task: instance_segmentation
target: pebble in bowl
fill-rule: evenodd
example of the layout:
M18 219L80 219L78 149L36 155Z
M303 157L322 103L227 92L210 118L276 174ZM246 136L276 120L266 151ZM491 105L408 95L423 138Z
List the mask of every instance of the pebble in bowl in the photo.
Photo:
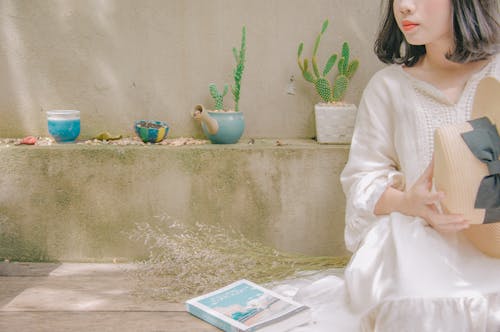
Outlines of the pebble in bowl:
M145 143L156 143L160 142L167 137L168 132L169 128L168 124L162 121L140 120L135 122L135 131L139 138Z

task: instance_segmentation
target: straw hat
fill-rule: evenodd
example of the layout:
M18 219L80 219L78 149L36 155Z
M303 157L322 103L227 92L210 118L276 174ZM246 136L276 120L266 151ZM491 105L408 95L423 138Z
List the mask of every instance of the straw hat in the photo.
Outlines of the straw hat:
M484 124L484 116L494 125L500 126L500 82L492 77L485 77L479 84L477 88L472 111L472 117L474 121L441 127L435 131L435 152L434 178L436 189L447 194L441 203L444 213L450 213L463 214L473 225L464 232L466 236L478 249L491 256L500 258L500 176L497 172L500 168L499 160L500 148L500 141L494 128L486 123L491 141L476 137L477 141L487 145L491 160L481 161L471 150L466 140L471 134L475 135L486 130L477 128L480 122ZM476 203L481 208L475 208Z

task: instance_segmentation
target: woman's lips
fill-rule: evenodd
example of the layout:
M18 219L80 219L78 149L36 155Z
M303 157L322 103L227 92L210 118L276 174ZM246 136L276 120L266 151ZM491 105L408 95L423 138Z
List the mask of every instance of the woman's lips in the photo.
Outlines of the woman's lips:
M402 27L404 31L410 31L417 27L418 25L417 23L409 21L402 21Z

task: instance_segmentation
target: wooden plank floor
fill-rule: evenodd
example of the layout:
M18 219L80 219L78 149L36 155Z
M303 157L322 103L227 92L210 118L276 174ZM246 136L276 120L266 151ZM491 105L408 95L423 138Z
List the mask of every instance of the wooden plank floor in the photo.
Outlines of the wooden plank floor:
M118 331L122 332L135 331L159 331L172 332L176 331L205 332L214 332L219 330L187 313L182 303L167 303L163 301L139 298L133 295L134 282L126 272L133 265L115 264L85 264L69 263L57 264L35 263L11 263L1 262L0 267L0 331Z

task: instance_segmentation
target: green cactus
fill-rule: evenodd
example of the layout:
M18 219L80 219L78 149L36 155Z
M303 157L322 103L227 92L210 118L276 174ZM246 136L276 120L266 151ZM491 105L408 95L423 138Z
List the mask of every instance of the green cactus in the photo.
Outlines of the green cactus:
M236 66L234 70L233 69L234 84L231 88L235 105L235 111L238 112L239 110L239 105L241 82L242 76L244 69L244 65L246 57L246 28L244 25L242 29L242 35L240 51L233 47L233 54L236 62Z
M235 106L235 111L239 111L239 106L241 83L243 73L244 69L244 65L246 58L246 27L243 25L242 32L241 46L239 50L233 47L233 55L236 62L236 66L233 71L234 82L234 86L231 86L231 90ZM209 86L210 93L215 101L215 110L224 110L223 98L227 94L228 90L228 85L225 83L223 93L220 93L214 83L211 83Z
M332 100L334 101L338 101L342 100L344 96L349 83L349 79L344 75L338 75L335 80L334 84L334 88L332 93Z
M340 102L343 98L347 89L350 80L358 68L359 64L358 60L350 61L350 50L348 42L344 42L342 48L341 56L337 65L338 72L333 81L333 86L330 82L327 77L337 60L338 55L334 54L330 56L322 72L318 69L317 54L322 37L329 25L329 20L323 22L322 28L316 39L311 60L312 66L312 74L309 68L309 60L306 58L302 61L303 43L300 43L298 50L298 64L303 76L306 81L313 83L318 93L323 101L332 103L335 102Z
M332 91L330 83L326 78L321 77L314 82L316 89L316 90L321 97L324 101L330 101L332 95Z
M212 82L209 86L210 93L212 97L215 101L215 110L223 110L224 108L223 99L226 94L227 94L228 90L228 85L226 84L224 85L224 89L222 93L219 92L216 85Z

